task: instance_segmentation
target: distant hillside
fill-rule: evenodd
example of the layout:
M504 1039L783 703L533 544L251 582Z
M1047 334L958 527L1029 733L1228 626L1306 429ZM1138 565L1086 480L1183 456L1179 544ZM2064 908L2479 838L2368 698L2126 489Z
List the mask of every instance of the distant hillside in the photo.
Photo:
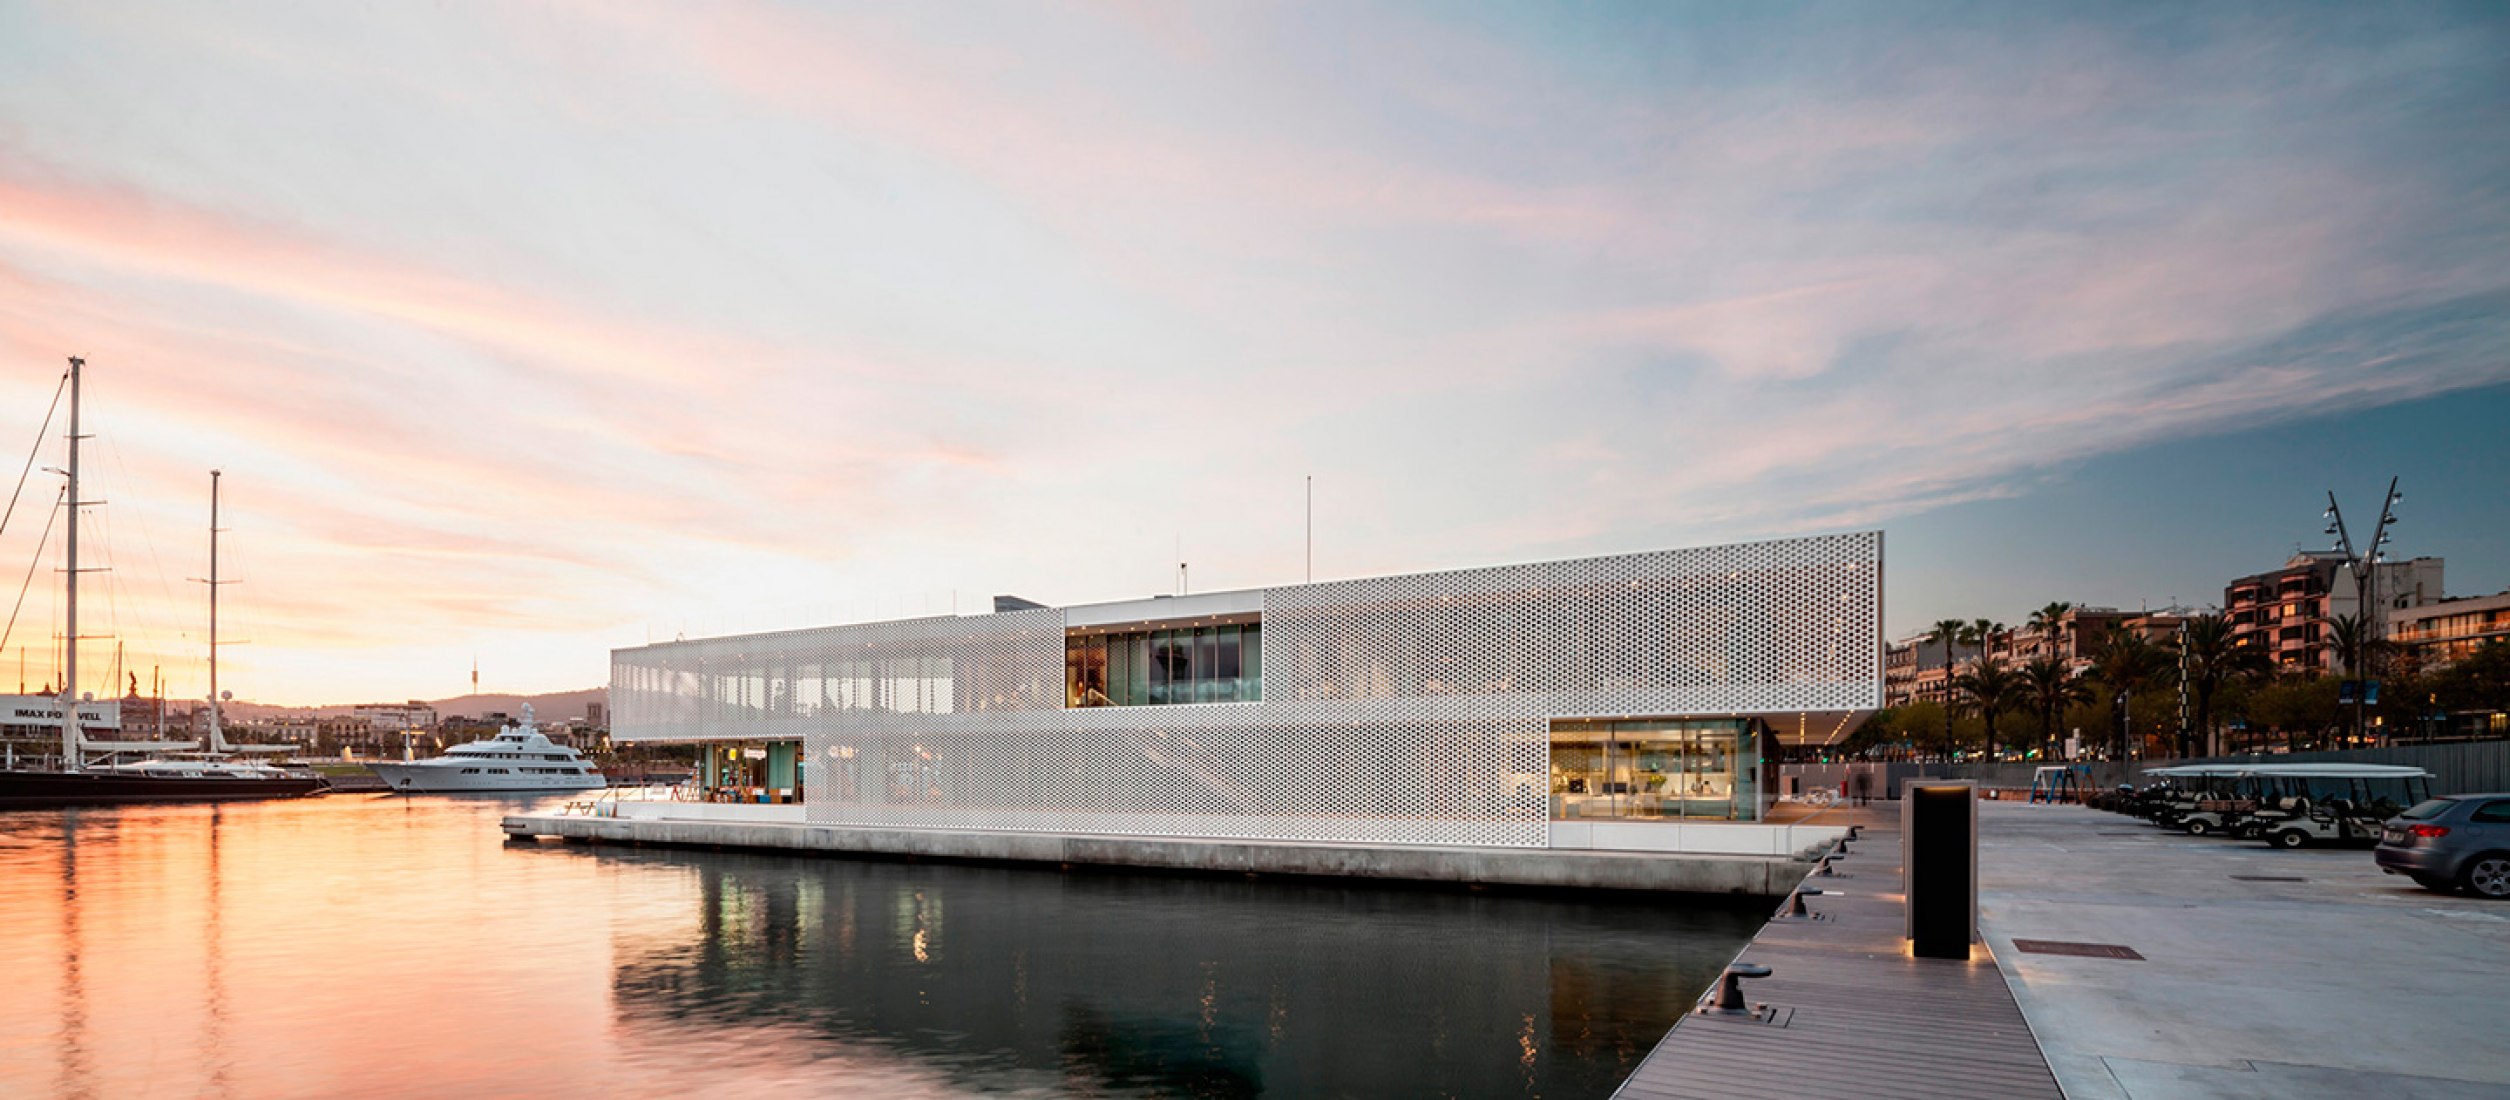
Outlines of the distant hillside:
M526 701L534 706L536 719L543 721L565 721L585 717L588 703L607 701L607 688L595 688L531 695L483 693L430 701L441 716L478 716L494 712L516 715Z

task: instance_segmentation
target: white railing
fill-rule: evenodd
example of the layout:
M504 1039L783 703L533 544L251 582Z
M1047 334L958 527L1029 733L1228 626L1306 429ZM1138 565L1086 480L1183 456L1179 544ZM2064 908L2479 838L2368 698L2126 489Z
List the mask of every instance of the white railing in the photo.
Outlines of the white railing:
M604 818L621 817L620 808L623 803L672 802L696 802L702 800L700 789L692 784L684 783L677 785L644 785L628 787L609 787L593 798L569 801L558 813L562 816L580 816Z

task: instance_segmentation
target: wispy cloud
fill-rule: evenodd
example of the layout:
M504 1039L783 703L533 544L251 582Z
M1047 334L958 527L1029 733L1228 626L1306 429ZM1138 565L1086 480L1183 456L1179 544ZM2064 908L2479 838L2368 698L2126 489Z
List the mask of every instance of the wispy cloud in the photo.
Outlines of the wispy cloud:
M0 340L30 406L70 351L98 363L97 415L129 438L115 509L164 547L188 542L201 468L232 470L264 619L248 658L275 697L392 694L408 668L464 665L475 646L542 687L600 677L603 646L726 608L769 626L898 590L1005 589L1064 599L1122 596L1163 586L1181 545L1202 585L1268 583L1292 575L1302 474L1319 474L1323 558L1337 574L1878 523L1943 505L2024 495L2070 463L2155 441L2510 380L2501 301L2510 281L2510 147L2498 21L2476 13L2194 9L1926 20L1901 9L1762 11L1181 7L824 9L741 0L719 5L436 6L343 21L255 7L145 19L102 8L0 14L0 263ZM183 650L184 594L150 581L164 652Z

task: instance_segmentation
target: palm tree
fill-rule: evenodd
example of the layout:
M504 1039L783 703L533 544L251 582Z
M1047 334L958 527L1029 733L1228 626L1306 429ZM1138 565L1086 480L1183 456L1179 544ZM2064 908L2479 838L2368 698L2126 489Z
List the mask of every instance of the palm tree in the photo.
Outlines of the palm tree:
M2134 696L2160 679L2173 663L2170 654L2155 646L2136 630L2111 630L2094 665L2094 674L2110 688L2120 713L2119 745L2121 760L2131 755L2128 734L2127 710Z
M1982 661L1988 656L1999 638L2009 634L2010 628L2004 624L1982 618L1972 620L1959 629L1961 643L1976 647Z
M2047 643L2051 655L2056 651L2055 639L2062 629L2064 616L2075 606L2066 601L2053 601L2031 613L2027 625Z
M2187 621L2175 647L2187 668L2187 681L2194 700L2194 734L2203 738L2207 755L2217 755L2221 750L2211 724L2211 704L2216 691L2227 682L2267 672L2271 665L2262 650L2233 633L2232 625L2222 615L2202 615ZM2192 755L2192 745L2182 743L2180 755Z
M2072 704L2090 702L2089 688L2074 675L2067 662L2052 655L2043 654L2022 666L2019 671L2029 698L2042 719L2042 742L2052 749L2056 742L2055 727L2057 716Z
M2328 620L2330 640L2339 662L2348 678L2362 679L2385 643L2371 635L2364 619L2356 615L2341 615Z
M1923 640L1943 646L1946 699L1944 733L1944 746L1948 759L1952 742L1950 698L1951 684L1951 670L1954 664L1954 646L1960 643L1966 624L1959 619L1945 619L1936 621Z
M1984 720L1987 758L1993 761L1998 749L1996 729L1998 715L2018 707L2026 697L2022 678L1994 657L1982 657L1972 669L1959 677L1956 686L1967 707L1982 716Z
M2359 681L2368 679L2372 667L2385 647L2385 642L2374 635L2367 621L2359 615L2342 615L2328 620L2330 642L2347 679ZM2366 703L2356 703L2356 737L2367 737ZM2357 686L2356 700L2365 699L2366 690Z

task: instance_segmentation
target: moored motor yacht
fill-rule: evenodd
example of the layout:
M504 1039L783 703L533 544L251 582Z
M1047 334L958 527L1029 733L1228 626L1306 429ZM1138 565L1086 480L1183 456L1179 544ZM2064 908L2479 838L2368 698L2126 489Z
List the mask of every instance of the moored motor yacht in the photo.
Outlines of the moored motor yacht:
M367 765L396 793L573 791L604 788L607 779L578 749L555 743L536 728L531 705L525 704L520 724L507 727L491 738L456 746L437 758L400 762L371 762Z

